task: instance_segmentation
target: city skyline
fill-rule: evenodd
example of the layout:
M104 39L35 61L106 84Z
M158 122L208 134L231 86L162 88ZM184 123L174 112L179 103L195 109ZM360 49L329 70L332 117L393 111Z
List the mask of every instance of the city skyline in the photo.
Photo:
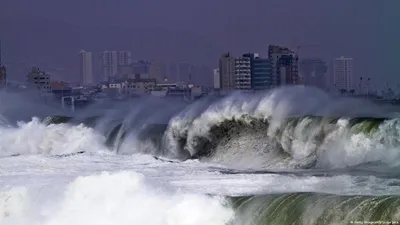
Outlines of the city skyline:
M142 60L133 60L131 51L106 50L99 53L100 60L100 64L93 63L93 59L92 52L85 52L89 55L86 59L80 55L81 61L79 68L79 83L86 85L98 83L98 81L106 81L116 75L121 73L120 69L124 67L130 66L136 63L145 62L149 62L148 72L145 73L153 78L155 78L160 82L191 82L194 75L196 79L197 72L191 72L194 65L186 62L170 63L168 64L161 62ZM303 74L299 71L299 49L303 46L297 46L297 51L287 47L283 47L284 55L287 54L292 58L296 56L296 71L297 81L286 81L282 80L277 83L284 83L293 84L297 83L309 86L314 86L326 91L338 92L335 70L335 63L325 65L327 70L323 75L325 80L317 85L305 81L307 76ZM350 84L358 87L350 89L346 88L341 88L342 91L350 92L360 94L370 93L385 89L392 88L386 83L382 83L381 88L369 77L364 77L364 82L362 81L363 77L355 74L351 71L351 79L354 84ZM272 77L278 77L277 73L281 72L274 68L276 64L281 62L274 62L275 57L271 57L271 46L280 47L276 45L269 45L268 58L272 59L271 63ZM208 73L211 84L205 85L210 87L215 85L215 70L208 66ZM308 57L300 58L300 60L308 60L306 59L320 60L324 62L329 61L335 61L337 58L326 60L316 57ZM2 77L6 77L6 66L1 68ZM233 81L234 87L229 90L242 89L244 88L236 87L237 83ZM186 72L182 73L181 65L186 65ZM162 68L154 69L155 64ZM175 71L170 69L171 66L176 67ZM90 66L84 66L86 60ZM218 85L223 85L222 80L220 80ZM62 82L69 80L56 79ZM105 55L109 55L107 63ZM99 67L101 72L95 72ZM83 76L84 72L90 75ZM278 85L269 85L270 88ZM81 69L86 68L86 72ZM7 83L3 81L3 86ZM261 90L266 88L261 86ZM259 58L257 53L253 54L257 54L256 58ZM250 89L248 87L243 89ZM98 77L101 73L102 75ZM399 85L397 85L397 90Z
M399 51L397 41L399 32L391 21L395 21L398 16L393 10L400 4L396 1L387 1L383 4L376 1L354 1L350 4L346 1L323 2L310 0L300 2L294 1L264 1L251 4L235 1L228 3L204 1L188 4L175 0L169 4L157 0L152 4L137 0L131 1L122 0L116 5L103 0L98 1L88 0L83 3L74 0L67 3L56 4L46 0L34 4L26 0L5 1L0 14L0 31L3 41L8 44L4 46L5 60L10 69L8 73L23 76L22 65L26 68L35 65L52 70L65 79L78 80L78 70L74 56L81 49L86 49L96 55L105 49L120 49L132 52L132 58L170 62L199 62L210 67L215 68L215 61L221 53L229 51L236 55L246 52L257 52L261 55L267 54L267 44L283 45L296 49L296 45L316 45L316 47L300 48L300 55L307 57L318 57L328 61L341 55L355 58L356 76L370 77L374 81L392 84L396 84L400 82L397 78L400 72L395 62L395 57L386 55ZM241 19L235 18L234 13L244 15ZM87 11L97 12L89 17ZM118 17L104 16L114 14ZM287 15L282 19L282 12Z
M268 49L268 58L263 59L258 53L245 53L238 57L233 57L230 52L222 54L219 60L217 70L208 68L212 73L198 73L193 65L189 63L176 63L173 70L167 65L159 62L143 60L132 60L131 51L125 51L107 50L100 53L100 60L101 76L99 81L111 81L117 79L133 79L139 75L153 79L160 83L167 83L170 81L177 83L195 84L192 76L205 75L210 76L212 83L206 86L220 89L225 91L238 90L266 90L288 84L299 84L316 87L325 91L337 93L369 94L378 89L372 89L371 78L365 78L363 83L363 77L358 77L353 74L353 58L344 57L334 58L331 68L328 69L329 65L323 60L317 57L299 59L299 49L303 46L298 46L296 51L285 46L269 45ZM80 85L93 85L97 83L94 78L93 68L94 70L92 53L82 50L79 52L80 62L79 67ZM2 87L6 85L6 69L3 65L1 72ZM64 82L64 80L52 80L53 82L58 81ZM218 74L218 81L216 82L216 74ZM356 83L358 78L360 79L358 85ZM47 73L45 74L51 77L51 74ZM229 61L222 61L227 58Z

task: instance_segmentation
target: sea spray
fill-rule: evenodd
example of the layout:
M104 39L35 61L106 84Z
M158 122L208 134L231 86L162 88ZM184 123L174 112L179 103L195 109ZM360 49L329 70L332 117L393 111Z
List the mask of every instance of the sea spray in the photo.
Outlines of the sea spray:
M4 198L0 198L0 223L6 225L29 225L33 224L54 225L68 225L72 224L79 225L93 224L102 225L125 225L137 224L160 225L225 225L234 218L234 213L223 198L196 194L173 192L154 188L147 183L143 175L133 172L122 172L114 173L104 172L98 175L79 177L66 187L59 187L51 189L50 194L45 196L42 188L40 197L34 197L36 189L21 189L15 188L1 194L0 196L8 195Z

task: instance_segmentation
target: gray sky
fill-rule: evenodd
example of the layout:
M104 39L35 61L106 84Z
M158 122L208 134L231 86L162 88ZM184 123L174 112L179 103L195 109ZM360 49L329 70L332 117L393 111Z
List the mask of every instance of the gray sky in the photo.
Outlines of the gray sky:
M215 68L220 52L230 51L236 54L252 51L266 55L268 44L281 44L290 46L316 44L320 47L300 49L304 56L320 56L327 59L342 55L354 58L356 75L369 77L380 82L400 82L400 68L397 64L396 53L400 51L400 17L398 13L400 9L400 1L396 0L262 0L203 0L199 1L189 0L55 0L2 0L0 11L0 37L6 41L4 53L9 55L9 61L25 59L25 61L46 61L51 62L51 66L63 68L71 74L76 72L76 54L81 48L95 52L107 48L124 48L132 51L136 58L178 61L197 61ZM57 40L42 40L47 38Z

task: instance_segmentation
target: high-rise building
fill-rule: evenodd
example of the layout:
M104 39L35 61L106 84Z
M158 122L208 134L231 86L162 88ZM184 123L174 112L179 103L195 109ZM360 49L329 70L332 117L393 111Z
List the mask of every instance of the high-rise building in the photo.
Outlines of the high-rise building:
M236 85L236 89L243 90L264 90L269 89L274 87L274 80L271 73L271 64L269 59L262 58L256 53L248 53L243 55L235 60L235 71Z
M272 74L271 63L269 59L267 59L259 57L254 57L251 64L252 68L252 77L251 75L252 89L255 90L261 90L272 89L274 86L274 80Z
M120 67L126 67L132 65L131 52L127 51L105 51L101 53L101 65L103 77L103 80L106 81L115 78L119 71L118 71Z
M27 76L27 80L28 88L29 88L33 90L38 90L40 94L44 96L49 95L53 92L52 91L50 79L50 75L42 71L38 68L37 67L33 67Z
M213 85L214 89L219 90L220 88L220 72L218 68L216 69L214 69L213 72Z
M6 88L7 84L7 81L6 68L2 63L2 54L1 43L1 39L0 41L0 89Z
M7 84L6 66L5 68L5 66L1 66L0 64L0 89L6 88Z
M219 60L220 83L220 89L225 91L229 91L234 89L236 88L235 69L235 58L229 53L226 53L222 54Z
M118 55L118 66L126 66L131 65L132 61L131 52L127 51L121 51L117 53Z
M94 84L93 83L93 73L92 54L91 52L87 52L83 50L81 50L79 54L80 58L80 72L81 84L86 85Z
M118 71L118 55L117 51L105 51L101 53L101 64L103 79L104 81L108 81L109 79L113 78L117 75Z
M328 69L327 64L324 60L316 58L308 58L300 61L299 65L299 69L301 76L302 81L301 83L307 86L311 86L319 88L323 90L328 90L328 86L327 73Z
M236 89L241 90L251 90L251 72L252 68L251 67L251 63L252 59L247 55L242 55L244 56L235 59L235 77Z
M335 92L344 93L355 93L354 79L353 74L353 59L351 58L347 58L343 56L340 57L333 60L333 74L334 90Z
M268 53L269 53L269 57L271 64L272 71L272 75L274 80L274 85L277 86L284 85L299 84L298 57L296 53L288 48L274 45L270 45Z

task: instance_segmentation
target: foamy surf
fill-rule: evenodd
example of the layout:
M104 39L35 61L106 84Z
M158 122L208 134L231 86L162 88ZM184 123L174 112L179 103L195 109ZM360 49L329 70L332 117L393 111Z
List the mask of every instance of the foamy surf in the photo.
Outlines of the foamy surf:
M112 173L104 172L98 175L79 177L65 187L45 187L38 189L33 189L21 187L15 187L0 193L0 225L30 225L34 224L53 225L85 225L89 224L104 225L126 225L137 224L160 225L225 225L235 216L233 211L222 198L205 196L197 194L181 193L175 191L158 189L147 184L143 175L133 172L122 172Z
M30 122L19 122L16 127L8 126L0 126L0 157L15 155L37 154L52 155L60 155L81 152L87 152L108 151L104 145L105 137L92 129L81 124L76 126L67 124L53 124L47 125L43 123L37 118L33 118Z
M76 115L53 113L43 114L45 110L38 110L40 115L23 110L15 114L3 103L0 108L5 114L0 119L0 224L42 224L46 225L87 224L189 224L263 225L302 224L306 225L333 224L348 224L352 221L379 221L400 220L400 183L398 177L400 134L400 120L380 107L357 100L335 99L319 92L301 87L279 89L254 95L236 93L227 97L201 100L191 104L182 105L164 100L148 98L132 100L137 102L109 104L106 109L89 109Z

